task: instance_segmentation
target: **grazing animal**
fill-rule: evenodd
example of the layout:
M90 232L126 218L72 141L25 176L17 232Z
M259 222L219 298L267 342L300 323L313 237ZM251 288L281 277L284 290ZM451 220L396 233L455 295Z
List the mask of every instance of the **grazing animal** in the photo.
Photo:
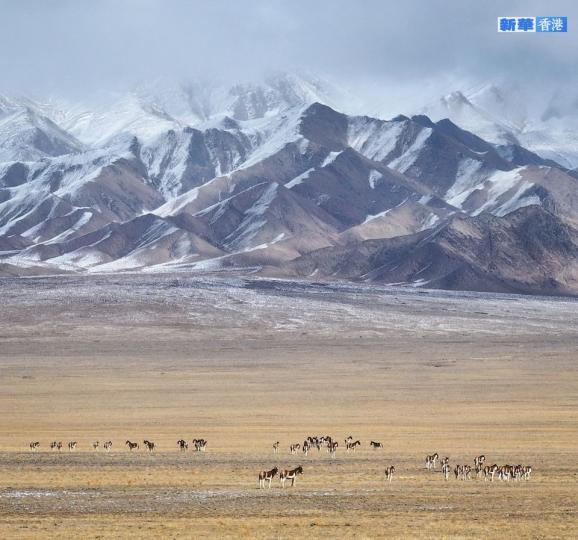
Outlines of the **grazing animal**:
M92 445L94 450L97 451L100 445L99 441L94 441Z
M151 452L155 450L155 443L147 440L144 440L143 443L146 447L149 452Z
M273 445L273 453L278 453L279 445L280 445L279 441L276 441Z
M30 447L31 451L36 451L40 446L40 442L36 441L34 442L30 442Z
M323 443L323 441L322 443L323 437L315 436L308 436L306 440L308 442L310 449L314 447L317 448L318 452L319 452Z
M57 441L54 441L50 443L50 447L52 450L56 450L57 449L57 445L58 445Z
M103 446L106 451L109 452L112 447L112 441L106 441Z
M180 450L184 452L185 451L188 449L188 444L185 440L181 439L182 440L177 441L177 445L179 446Z
M485 455L480 455L474 458L474 465L476 469L476 471L481 470L482 470L483 467L486 459Z
M385 469L385 475L386 481L391 482L393 478L395 471L395 467L392 465Z
M442 466L446 464L450 465L449 464L449 457L445 457L440 461L440 465Z
M308 457L309 448L310 450L310 445L308 441L306 440L305 440L302 447L302 450L306 457L307 455Z
M523 466L522 469L523 476L526 481L528 481L532 472L532 466L528 466L530 465L526 466Z
M73 451L75 450L77 446L77 442L76 441L72 441L68 443L68 447L69 451Z
M128 440L125 442L126 446L128 446L129 451L131 451L131 453L134 449L138 449L139 447L139 446L138 442L132 442Z
M454 472L456 479L467 480L467 479L471 479L471 466L467 465L456 465Z
M205 439L201 438L202 439L193 439L192 443L195 447L195 451L199 452L203 452L207 449L206 448L208 442Z
M512 475L514 480L521 481L522 479L529 480L532 470L532 466L524 466L518 463L513 469Z
M383 448L383 444L380 442L374 441L372 441L371 440L370 445L373 449L382 448Z
M291 487L293 487L295 483L297 475L303 475L303 470L302 466L298 466L297 468L289 470L286 469L280 473L280 478L281 484L284 489L286 480L291 480Z
M320 451L323 446L327 446L328 442L326 436L318 436L313 438L315 447L317 448L318 452L320 452Z
M335 457L337 448L338 448L338 442L336 441L334 442L332 442L328 443L328 451L332 457Z
M56 447L59 452L62 450L63 446L63 445L62 441L60 441L58 442Z
M289 448L290 454L296 454L297 452L301 447L299 443L294 443L296 444L291 444Z
M489 477L491 482L492 480L493 482L495 474L499 472L499 466L496 464L494 464L490 466L486 466L483 468L484 480L487 481Z
M432 455L430 455L426 456L425 465L426 463L426 469L431 470L431 469L436 467L436 462L439 458L439 456L437 452Z
M455 478L458 479L461 473L461 467L460 465L456 465L454 468L454 470Z
M349 453L349 450L351 450L354 452L355 452L357 447L361 445L361 442L358 440L354 442L350 442L346 444L346 449Z
M515 468L511 465L504 465L500 467L499 472L499 477L504 481L509 481L513 474L513 469Z
M450 466L447 462L442 465L442 472L446 481L449 479L450 470Z
M278 468L274 466L274 468L268 471L261 471L258 476L259 486L260 489L265 487L265 482L268 481L268 488L271 488L272 479L276 476L278 472Z
M353 442L353 438L351 435L347 437L344 442L345 442L345 443L346 448L348 444L352 442Z

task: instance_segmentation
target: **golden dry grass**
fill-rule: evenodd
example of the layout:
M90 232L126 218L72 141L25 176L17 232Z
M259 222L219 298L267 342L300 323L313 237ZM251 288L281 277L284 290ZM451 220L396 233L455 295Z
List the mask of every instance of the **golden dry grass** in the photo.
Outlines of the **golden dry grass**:
M0 538L65 537L107 538L180 537L239 538L339 537L350 538L404 537L447 538L574 538L578 530L578 414L577 334L570 330L537 332L530 324L526 332L428 331L440 322L431 314L429 326L364 335L337 321L334 332L277 330L269 325L222 319L220 327L176 319L174 304L162 303L136 321L124 316L140 308L128 303L121 308L97 301L83 317L68 318L67 312L84 313L81 303L63 308L60 302L42 302L41 292L30 307L17 298L3 306L0 344ZM451 462L471 463L474 456L485 452L489 462L532 464L535 472L530 482L444 481L440 473L424 471L423 456L434 451L450 456ZM339 449L336 460L314 450L308 457L288 455L287 447L307 435L326 433L343 440L349 433L364 443L354 455ZM295 488L282 491L276 481L271 492L257 490L256 472L274 466L304 465L305 473ZM210 440L207 454L178 453L175 441L201 436ZM122 442L153 439L160 448L154 455L128 452ZM51 440L77 440L79 451L54 453L46 448ZM91 441L113 439L114 452L92 452ZM389 485L383 481L383 468L391 463L397 467L396 479ZM42 441L41 452L26 451L30 440ZM368 449L371 439L384 442L384 450ZM273 456L271 443L281 441L281 453Z

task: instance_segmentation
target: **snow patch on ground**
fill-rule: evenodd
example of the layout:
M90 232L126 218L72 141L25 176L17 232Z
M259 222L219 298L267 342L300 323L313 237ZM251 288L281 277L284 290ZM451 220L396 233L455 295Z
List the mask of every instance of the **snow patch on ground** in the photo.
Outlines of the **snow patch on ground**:
M87 268L104 263L105 259L102 253L88 247L84 247L80 249L51 259L50 262L56 265L66 267L76 267Z
M526 168L523 167L509 171L498 171L488 177L485 184L487 191L487 201L473 213L477 215L487 210L490 211L497 211L496 207L500 198L506 193L519 185L519 188L516 197L520 195L534 184L522 180L521 172Z
M341 154L341 151L333 151L335 152L330 152L321 164L320 167L321 168L325 167L334 162L337 157Z
M371 170L368 178L369 184L372 189L375 189L376 184L379 179L383 176L380 172L375 170Z
M316 169L312 168L311 168L299 175L287 183L285 185L286 188L291 189L296 186L300 184L309 177L310 173L314 171Z
M375 219L380 218L388 214L392 209L388 209L386 210L381 212L377 214L372 214L368 215L362 223L363 224L367 223Z
M254 247L244 249L240 252L249 252L258 250L265 249L285 239L286 234L284 233L279 233L281 234L277 235L274 239L269 242L265 243L263 243Z
M297 107L280 116L271 118L269 117L248 121L242 123L243 131L250 139L255 150L249 155L247 160L242 164L241 169L247 168L280 151L287 145L291 143L298 143L298 147L299 151L304 152L307 146L307 142L300 133L300 120L305 107Z
M433 227L438 223L440 219L438 215L432 213L424 222L421 227L420 230L421 231L429 229Z
M201 186L192 189L175 198L171 199L164 204L154 210L152 213L160 217L166 217L178 214L180 212L189 204L195 201L201 191L206 189L218 179L213 177L213 179L205 183Z
M249 244L266 222L263 216L277 195L278 191L278 184L274 183L267 187L263 193L250 209L245 212L243 221L241 223L233 233L234 237L233 243L235 248L243 248L250 247ZM228 236L225 240L229 240Z
M67 230L56 236L51 238L46 244L51 244L60 242L64 241L74 234L84 226L89 223L93 216L93 212L90 210L88 210L83 212L79 219L69 228ZM27 234L33 234L33 229L39 229L43 225L42 223L37 226L27 231ZM34 240L39 242L39 237Z
M403 122L387 122L366 117L356 117L351 119L348 126L348 145L370 159L378 161L383 161L394 149L404 126Z
M426 142L433 130L430 128L423 128L418 134L414 141L406 151L400 156L391 161L388 166L403 173L407 171L413 164L418 157Z
M510 200L492 212L497 216L502 217L522 207L533 205L541 205L542 203L541 199L536 195L531 195L524 197L523 194L534 184L524 183L519 189L515 196Z
M465 158L459 163L455 183L446 191L445 198L448 203L456 207L461 209L462 205L473 190L477 188L480 183L483 179L480 171L483 165L480 161L469 158Z
M400 203L394 207L381 212L377 214L369 215L366 218L363 223L363 224L386 215L393 210L402 206L408 201L408 197Z

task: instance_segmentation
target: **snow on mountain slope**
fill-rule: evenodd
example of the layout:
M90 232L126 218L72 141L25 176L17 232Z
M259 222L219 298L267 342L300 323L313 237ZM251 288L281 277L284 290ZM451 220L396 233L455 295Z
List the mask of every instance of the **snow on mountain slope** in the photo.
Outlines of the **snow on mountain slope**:
M246 249L254 244L253 240L267 223L264 216L277 196L279 187L279 184L270 184L250 207L250 208L243 213L243 218L239 225L236 226L234 232L225 237L226 247L235 251Z
M318 78L294 74L277 74L266 78L262 85L236 85L230 91L230 95L235 98L229 109L233 118L241 120L249 120L281 113L286 110L304 106L317 102L336 105L342 101L342 95L325 81Z
M341 236L349 241L384 238L390 238L412 234L431 228L441 220L448 217L449 213L441 211L437 212L427 205L428 198L424 197L416 201L406 198L397 205L373 215L368 215L364 222L345 231Z
M215 177L228 173L245 163L252 149L251 139L241 130L233 128L228 130L212 128L202 131L191 128L185 128L180 130L171 130L160 135L141 148L140 157L148 172L149 179L153 186L167 199L175 197L192 188L199 186Z
M522 207L540 204L574 226L577 215L570 203L578 192L578 181L558 167L521 147L511 145L499 148L460 128L448 120L441 120L434 124L427 117L419 116L409 118L400 116L390 121L375 120L362 117L349 117L348 143L368 157L380 160L384 164L401 172L407 177L414 178L423 186L429 188L455 210L474 216L489 212L498 216L504 216ZM370 227L355 229L366 237L374 237L379 234L378 224L383 224L384 236L391 231L404 230L402 223L409 223L405 218L393 224L387 222L395 217L399 217L400 211L378 214L380 219L374 220ZM425 220L424 227L430 227L437 222L433 217ZM520 167L517 160L525 164ZM416 216L421 213L416 209Z
M87 109L80 105L71 108L66 116L61 122L62 127L85 144L95 146L103 145L119 135L124 134L137 137L140 141L145 142L168 130L181 128L183 124L153 104L143 102L134 92L120 97L112 102L97 106L92 109Z
M545 110L539 105L535 105L531 108L525 106L526 101L522 93L515 88L488 83L464 92L458 90L444 96L425 107L422 111L435 121L448 118L461 127L492 143L502 145L519 144L546 159L552 159L562 166L570 169L578 166L578 137L575 126L578 121L578 110L573 106L557 107L555 114L551 112L552 106Z
M522 195L534 185L523 179L523 172L526 168L521 168L508 171L498 171L481 178L477 182L458 193L448 202L466 210L472 204L470 200L475 199L475 209L471 211L472 215L478 215L484 211L488 211L500 216L518 208L530 204L540 204L539 198L533 197L525 201Z
M433 121L437 121L448 118L465 130L469 131L490 142L497 144L510 144L518 142L517 136L520 131L520 127L516 125L495 117L489 112L471 102L461 91L454 91L435 102L425 107L421 112L430 117Z
M258 257L268 257L272 248L279 260L293 258L301 253L333 244L338 238L338 223L310 200L293 192L277 182L264 182L255 185L197 214L198 218L206 222L210 227L222 240L222 246L230 253L245 253L259 251Z
M193 84L176 86L152 84L101 108L59 108L53 105L23 104L0 98L0 122L26 110L44 133L55 127L61 139L73 141L60 155L51 155L35 146L28 159L0 161L0 246L5 246L0 261L11 266L58 268L68 271L109 271L218 268L287 269L290 262L319 249L339 253L342 246L361 246L364 242L390 239L396 242L430 229L432 234L457 216L481 217L476 227L491 226L485 215L503 219L525 207L536 206L572 227L578 224L578 179L515 143L530 132L523 111L509 111L507 98L498 87L480 88L468 94L454 94L443 102L443 110L496 137L490 142L448 120L433 121L428 116L398 116L390 120L347 115L327 105L331 97L325 87L297 77L282 76L257 83L244 83L232 86ZM27 131L12 119L8 137ZM556 114L546 121L565 123ZM79 135L83 144L61 127ZM24 138L23 149L31 144Z
M292 74L275 74L258 81L232 84L196 80L177 83L154 81L141 85L128 94L101 97L95 106L62 105L59 111L54 113L63 129L87 144L101 145L120 133L127 133L136 137L145 144L167 131L190 126L203 130L226 117L239 121L247 121L271 118L292 109L306 106L316 101L320 101L334 104L347 102L342 93L327 82L315 77Z
M234 122L224 122L225 129L212 128L202 131L189 128L170 129L142 145L129 134L116 134L105 143L80 153L62 156L48 161L20 164L10 163L0 164L0 187L8 188L0 197L0 230L3 235L17 233L34 236L35 241L48 241L63 234L76 236L103 224L103 220L127 219L159 206L166 200L176 207L180 203L174 197L193 188L202 186L214 178L240 167L250 155L255 163L267 157L275 148L288 142L288 129L298 132L299 114L294 114L290 121L284 116L245 122L246 127ZM82 220L72 221L76 214L76 208L87 208ZM288 122L291 128L283 128Z
M578 116L573 118L551 118L545 121L528 122L523 132L518 135L518 139L521 145L532 150L542 157L555 161L564 167L571 169L578 167L578 131L576 127L578 124Z
M87 239L65 242L55 247L61 254L50 259L51 263L70 267L81 266L94 271L120 271L133 270L165 263L169 261L193 261L201 257L219 257L222 253L195 232L187 230L159 217L147 214L121 224L111 224L88 235Z
M478 111L483 111L484 114L495 122L499 122L511 130L522 131L529 117L529 112L523 97L518 89L510 85L501 85L491 82L470 89L466 91L467 101L473 105Z
M58 156L78 152L83 148L82 144L71 135L62 129L49 119L37 113L31 109L15 105L7 107L5 101L0 113L0 162L13 161L35 161L50 156Z
M432 128L426 127L421 130L413 142L406 148L404 150L402 154L388 163L390 167L400 172L405 172L414 164L432 132Z
M263 161L280 151L287 145L304 139L298 132L303 108L298 107L274 116L244 121L235 121L228 117L222 118L217 122L203 125L203 129L190 128L174 129L165 132L143 144L140 151L140 158L147 169L150 183L169 201L189 190L200 186L216 177L226 175L234 171L248 168Z
M389 122L367 117L353 117L348 124L348 132L347 136L349 145L369 158L378 161L385 161L389 154L394 150L403 129L402 123L398 122Z
M230 84L204 82L185 83L181 87L196 117L206 121L215 118L227 116L239 121L256 120L282 114L291 109L302 108L316 102L320 102L340 108L345 104L353 101L352 97L342 89L319 77L302 73L272 73L259 80ZM171 111L175 108L164 99L162 101L166 109Z
M519 209L503 217L484 214L474 217L458 215L433 230L400 237L375 239L317 250L292 261L288 266L299 276L305 277L314 273L317 279L333 275L372 282L445 289L540 294L576 294L578 287L578 232L542 207L531 206Z
M298 107L287 110L282 114L268 118L256 119L240 123L240 128L247 136L251 144L251 151L243 165L243 169L249 167L263 160L281 150L286 145L298 141L302 139L299 128L304 107Z
M20 234L37 242L48 241L63 234L76 236L110 222L127 219L159 205L163 200L160 195L147 185L135 162L131 139L117 140L117 146L103 148L57 157L39 162L27 164L17 185L6 187L0 200L0 234ZM4 172L4 178L0 173L0 187L13 167L3 166L0 170Z

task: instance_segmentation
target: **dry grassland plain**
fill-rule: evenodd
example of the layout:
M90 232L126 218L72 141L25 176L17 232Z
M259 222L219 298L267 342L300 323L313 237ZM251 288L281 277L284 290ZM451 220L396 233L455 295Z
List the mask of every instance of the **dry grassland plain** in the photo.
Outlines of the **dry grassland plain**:
M321 538L577 538L578 529L578 302L570 299L488 295L385 288L347 284L311 284L263 279L144 275L0 279L0 538ZM435 452L455 463L473 463L474 456L485 453L488 463L533 465L531 481L444 480L439 470L425 470L424 455ZM274 467L304 466L304 474L293 488L282 490L276 478L271 490L258 490L257 471ZM326 451L289 455L289 444L321 433L331 435L341 443L334 459ZM207 438L207 452L179 452L177 439ZM49 450L52 440L79 442L75 452ZM349 434L363 443L355 453L343 450L343 441ZM113 452L93 451L91 443L113 440ZM390 485L384 481L384 467L394 464L397 474ZM127 439L141 442L141 451L130 453L123 444ZM154 441L158 448L152 455L142 449L143 438ZM371 450L369 440L382 441L383 449ZM37 453L28 449L31 440L42 443ZM279 454L273 454L272 443L281 442Z

